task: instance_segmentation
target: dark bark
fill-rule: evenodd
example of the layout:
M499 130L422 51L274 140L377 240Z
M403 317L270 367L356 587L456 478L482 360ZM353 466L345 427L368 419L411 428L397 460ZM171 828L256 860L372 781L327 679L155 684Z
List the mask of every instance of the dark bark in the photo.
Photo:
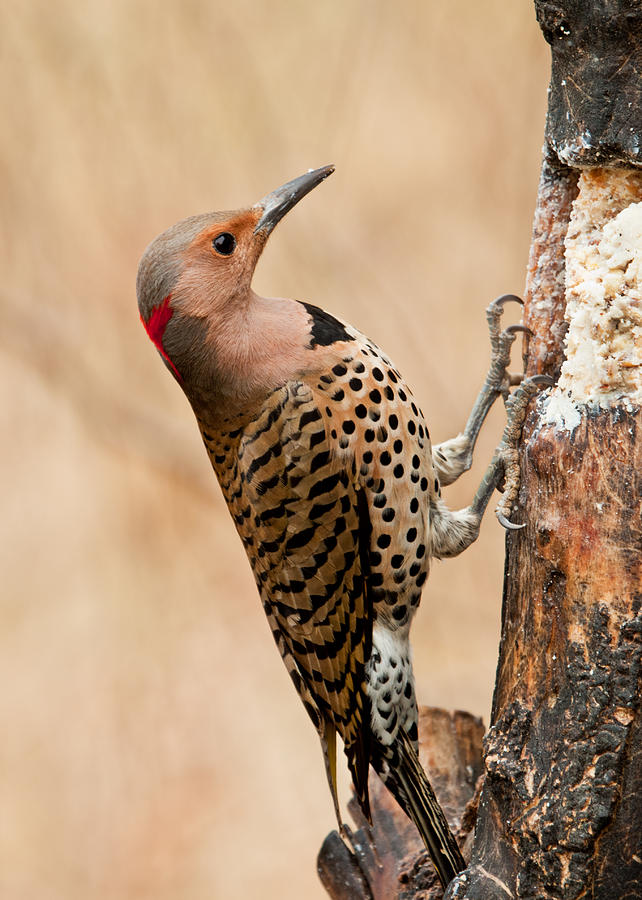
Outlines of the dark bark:
M642 166L642 148L639 124L642 113L642 5L636 0L535 0L537 17L545 37L551 47L552 65L546 133L547 140L561 161L571 166Z

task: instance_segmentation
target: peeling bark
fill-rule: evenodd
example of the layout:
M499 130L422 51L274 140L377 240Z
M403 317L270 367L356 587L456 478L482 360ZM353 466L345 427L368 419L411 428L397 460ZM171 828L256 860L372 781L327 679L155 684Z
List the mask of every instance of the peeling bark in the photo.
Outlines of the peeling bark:
M527 375L546 374L557 380L564 358L563 342L568 327L564 318L565 306L565 279L564 246L572 204L577 195L578 173L559 162L549 148L545 147L533 226L533 234L528 264L524 316L524 324L530 328L533 334L528 344L528 353L525 370Z

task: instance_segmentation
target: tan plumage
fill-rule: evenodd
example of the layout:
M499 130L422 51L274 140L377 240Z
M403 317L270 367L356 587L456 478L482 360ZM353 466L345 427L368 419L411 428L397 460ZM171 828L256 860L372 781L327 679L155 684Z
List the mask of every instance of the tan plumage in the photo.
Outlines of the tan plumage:
M201 424L204 441L251 563L270 623L299 690L306 689L306 705L321 734L331 724L342 737L356 784L362 785L362 801L367 804L367 751L363 748L364 670L370 656L373 622L379 621L401 630L417 607L428 568L426 546L429 503L436 490L428 436L420 413L397 371L372 343L348 326L344 326L347 339L319 349L319 372L275 389L250 416L247 424L212 434ZM409 667L403 666L401 688L409 693L397 703L396 714L416 741L416 710Z
M469 466L476 435L489 407L504 387L504 365L463 435L433 451L422 414L397 369L366 336L316 307L290 300L260 298L250 290L253 269L272 228L295 203L333 170L328 167L295 179L248 210L193 217L168 230L149 246L140 264L138 283L139 306L145 327L193 406L209 456L250 561L274 638L296 688L320 736L337 816L335 734L342 738L360 805L369 818L368 771L371 762L421 831L444 885L464 864L417 757L417 713L409 643L409 626L418 607L431 556L455 555L476 538L483 510L498 479L493 474L469 509L451 513L441 501L438 475L450 482Z
M345 743L355 777L363 711L364 666L369 652L370 633L358 553L358 518L357 491L334 460L310 473L311 462L327 451L326 435L317 441L322 421L310 389L300 381L273 391L237 436L237 428L219 433L215 439L204 427L201 432L251 564L272 631L293 681L322 738L328 741L327 726L336 724Z

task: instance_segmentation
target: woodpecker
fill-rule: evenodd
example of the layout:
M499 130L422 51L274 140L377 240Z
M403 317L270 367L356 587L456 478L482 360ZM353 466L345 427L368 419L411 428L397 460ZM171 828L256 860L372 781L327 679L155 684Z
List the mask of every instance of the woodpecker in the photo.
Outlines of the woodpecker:
M463 434L433 448L424 416L397 367L366 335L312 303L258 296L250 287L255 266L274 227L295 204L334 171L327 165L290 181L247 209L192 216L172 226L149 245L140 262L137 280L138 307L146 331L193 408L206 450L248 557L274 639L296 689L318 733L338 823L343 828L337 796L336 735L341 737L359 805L371 821L367 774L371 764L420 831L443 886L466 866L417 756L417 713L409 633L432 559L457 555L476 539L487 501L503 479L508 484L500 517L504 523L516 492L515 447L526 405L538 383L531 378L513 393L505 435L470 507L451 512L441 498L441 489L470 467L476 436L494 399L509 392L509 350L520 325L500 331L499 322L504 303L519 299L507 294L488 308L492 349L491 369Z

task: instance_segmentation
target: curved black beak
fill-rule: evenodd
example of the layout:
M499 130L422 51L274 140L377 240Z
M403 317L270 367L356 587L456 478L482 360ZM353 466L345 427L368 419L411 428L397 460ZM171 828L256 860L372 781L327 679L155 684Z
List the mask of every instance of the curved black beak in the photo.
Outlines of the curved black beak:
M295 179L290 181L268 194L256 205L262 209L261 218L255 227L254 233L265 231L268 235L280 220L307 194L334 171L334 166L330 165L315 170L311 170Z

